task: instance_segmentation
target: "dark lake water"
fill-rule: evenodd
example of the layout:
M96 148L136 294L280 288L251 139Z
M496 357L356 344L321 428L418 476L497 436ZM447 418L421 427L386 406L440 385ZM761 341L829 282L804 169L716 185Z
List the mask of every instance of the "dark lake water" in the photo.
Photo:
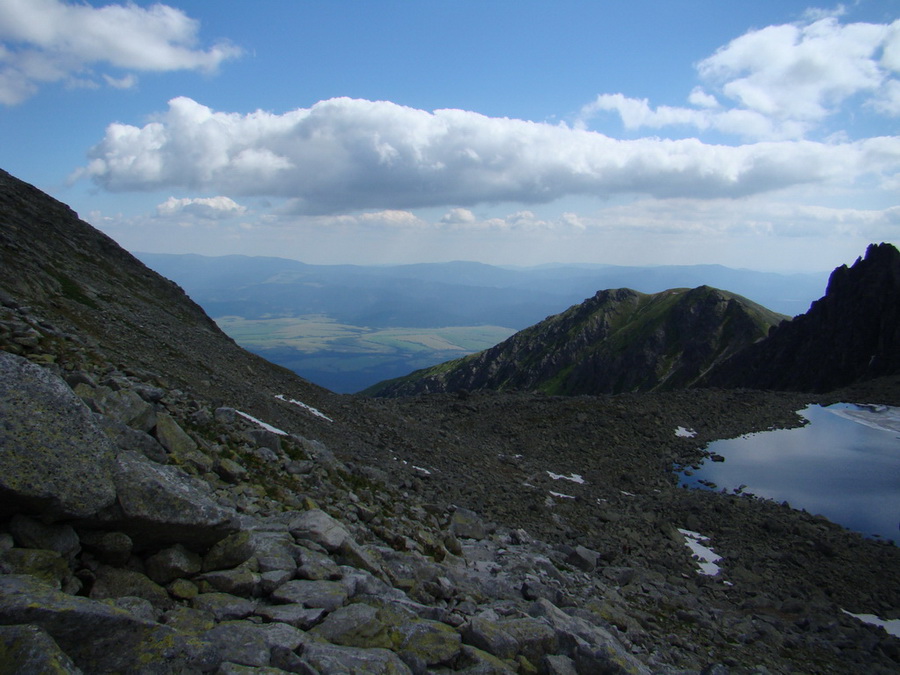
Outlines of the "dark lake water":
M714 489L731 491L743 487L743 492L780 502L788 501L792 507L823 515L832 521L867 536L874 536L900 543L900 407L837 404L827 407L813 405L799 413L810 422L802 428L762 432L733 439L717 441L708 446L709 451L725 457L725 462L706 461L691 475L680 475L680 484L702 488L701 479L717 484Z

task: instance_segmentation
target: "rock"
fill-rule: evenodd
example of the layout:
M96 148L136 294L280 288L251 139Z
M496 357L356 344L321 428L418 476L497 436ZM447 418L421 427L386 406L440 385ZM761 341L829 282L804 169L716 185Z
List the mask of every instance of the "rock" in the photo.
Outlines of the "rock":
M55 551L36 549L13 548L0 552L0 574L28 574L57 589L65 590L71 578L71 572L65 558Z
M480 517L473 511L463 508L457 508L451 517L449 531L453 536L479 540L486 538L486 532L484 524Z
M493 655L470 645L463 645L456 663L457 672L467 673L473 675L514 675L517 671L505 662Z
M90 597L94 599L111 599L130 596L146 599L156 607L164 610L172 607L173 603L166 590L143 574L136 571L105 566L100 566L95 574L96 578L90 592Z
M231 568L244 563L253 556L254 548L250 531L241 531L230 535L217 542L206 554L203 561L203 572Z
M241 597L249 598L258 596L261 579L260 575L245 567L240 567L233 569L207 572L196 578L202 586L207 585L215 590Z
M104 563L115 566L123 566L129 559L132 553L133 547L132 539L126 534L121 532L104 532L88 531L81 534L81 540L84 545L95 554L98 560Z
M497 622L475 616L462 631L462 639L468 644L490 653L501 659L511 659L517 655L519 648L518 642L501 627Z
M289 529L292 535L299 541L305 539L312 541L321 546L330 552L337 552L345 542L351 538L349 533L344 526L320 509L313 509L303 513L290 522Z
M321 608L328 611L332 611L343 605L347 599L347 593L342 584L331 581L317 581L293 580L285 583L271 593L271 600L276 603L298 603L310 608Z
M12 674L17 673L55 673L61 675L79 675L83 672L76 667L74 663L59 647L50 635L40 627L32 625L13 625L11 626L0 626L0 672Z
M395 649L408 664L410 655L416 662L420 661L427 666L445 665L451 663L461 650L461 635L455 630L442 622L427 620L415 620L401 624L395 631Z
M193 549L201 549L216 543L236 529L232 523L234 512L223 508L214 502L205 483L191 478L175 467L159 465L134 452L121 452L117 458L115 481L118 497L118 506L101 513L101 520L108 527L115 527L129 534L136 546L144 548L181 543Z
M179 457L188 455L198 449L196 443L180 426L170 414L166 413L159 413L157 416L155 431L156 437L160 444L170 453Z
M286 604L256 607L255 614L271 622L276 622L289 625L305 631L320 623L323 618L328 614L327 610L320 608L309 608L299 603Z
M385 675L413 675L408 666L394 653L385 649L365 649L333 645L325 643L309 643L304 648L301 659L321 675L344 675L348 674Z
M556 632L561 652L570 657L575 661L578 672L601 672L613 674L644 674L649 675L650 671L629 653L621 643L607 630L578 617L570 616L545 599L539 599L528 609L531 616L545 620Z
M97 389L103 394L93 399L103 414L134 429L143 432L150 432L158 423L155 407L143 399L137 392L130 389L124 389L116 391L111 391L103 386Z
M572 659L564 655L546 655L542 662L542 672L546 675L578 675L575 663Z
M20 357L0 351L0 450L0 509L28 509L54 518L85 518L112 504L116 494L113 479L115 449L112 443L96 424L90 411L60 378Z
M227 458L222 458L217 463L215 467L216 473L225 481L231 483L237 483L244 479L247 474L247 470L234 460Z
M301 546L299 550L300 552L300 563L297 569L297 577L301 579L312 580L336 580L342 578L343 574L340 568L331 557L325 554L317 552Z
M365 648L390 648L393 644L388 630L388 626L380 616L377 608L365 603L355 603L336 609L329 614L326 619L312 630L312 634L334 644Z
M97 415L96 419L99 425L120 450L131 450L139 452L152 461L162 464L168 463L168 456L164 448L159 444L157 440L147 433L132 428L122 423L102 415Z
M517 653L526 657L531 663L540 664L544 655L557 653L559 645L556 633L550 626L539 620L530 618L502 620L500 624L503 630L517 642Z
M48 525L21 514L17 514L10 520L9 528L18 546L25 548L42 549L55 551L68 560L74 559L81 549L79 537L73 528L67 524Z
M189 550L179 543L174 546L161 550L145 560L147 576L158 584L167 584L177 579L198 573L201 569L202 562L199 555Z
M597 552L580 545L578 545L570 552L566 559L566 562L583 571L589 573L593 572L596 568L600 554Z
M224 661L247 666L264 667L269 665L270 659L270 649L265 633L261 627L248 621L226 621L214 627L202 635L203 639L211 643L217 653Z
M212 615L216 621L237 620L246 618L256 611L256 603L251 600L220 592L200 593L190 601L192 607Z
M121 609L91 599L63 594L27 576L9 575L0 577L0 624L28 624L41 627L79 668L90 673L134 672L147 673L202 672L214 669L220 660L205 643L180 633L169 627L140 619Z

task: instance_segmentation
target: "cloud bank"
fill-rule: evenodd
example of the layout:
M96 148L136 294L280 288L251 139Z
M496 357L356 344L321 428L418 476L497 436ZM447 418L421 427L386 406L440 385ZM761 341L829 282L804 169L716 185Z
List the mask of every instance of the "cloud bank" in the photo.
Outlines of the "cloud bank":
M687 99L695 108L664 106L652 108L647 100L630 98L622 94L602 94L581 110L581 125L601 111L615 111L627 129L652 128L680 125L703 130L712 129L749 138L780 139L801 138L838 111L849 98L862 97L865 106L879 113L893 117L900 116L900 20L887 24L854 23L841 25L836 16L818 17L812 15L806 21L794 24L771 26L749 32L731 41L696 66L699 77L713 93L700 86Z
M447 109L430 112L381 101L335 98L279 115L261 111L248 114L217 112L185 96L171 100L167 111L143 127L117 123L108 126L104 139L90 151L90 162L76 177L89 177L108 191L121 191L178 188L223 194L284 197L292 200L289 209L298 214L323 214L365 209L398 209L449 205L460 207L496 202L545 203L565 196L641 194L659 198L682 197L706 198L746 196L805 184L850 183L864 176L889 177L900 165L900 137L874 138L855 142L827 143L799 140L761 142L735 146L706 144L697 139L672 140L655 138L620 140L581 128L486 116L473 112Z
M3 0L0 4L0 104L15 105L34 95L42 84L61 82L73 87L99 87L101 82L117 88L129 88L137 83L136 75L120 71L172 71L181 70L214 71L224 60L238 56L241 49L223 42L206 49L197 49L198 22L177 9L161 4L143 8L131 3L95 8L85 4L72 4L58 0ZM114 73L95 73L94 68L112 68Z

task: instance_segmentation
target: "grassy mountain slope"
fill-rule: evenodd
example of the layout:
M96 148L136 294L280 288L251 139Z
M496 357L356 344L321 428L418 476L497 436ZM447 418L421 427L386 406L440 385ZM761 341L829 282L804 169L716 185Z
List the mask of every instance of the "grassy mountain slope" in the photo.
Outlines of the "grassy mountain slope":
M676 289L654 294L644 294L628 289L608 290L520 332L495 347L470 356L416 372L365 390L368 395L391 396L430 392L468 390L537 390L549 394L594 394L677 389L690 386L715 365L767 334L769 329L786 318L735 294L703 286L693 289Z

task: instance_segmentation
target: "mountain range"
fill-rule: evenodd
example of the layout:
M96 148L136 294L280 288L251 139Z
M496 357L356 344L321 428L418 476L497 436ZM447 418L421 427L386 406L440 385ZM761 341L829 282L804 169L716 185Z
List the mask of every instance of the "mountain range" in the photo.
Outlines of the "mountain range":
M540 391L547 394L604 394L675 389L701 385L823 392L869 379L900 374L900 252L890 244L870 245L865 256L849 268L843 266L832 273L825 296L813 304L808 312L791 320L734 294L703 286L691 290L677 289L649 295L626 289L601 291L589 299L516 334L493 348L368 388L366 395L393 396L478 389Z
M900 551L844 529L819 516L744 494L681 489L673 471L702 461L711 440L800 422L795 411L809 403L851 399L900 405L897 378L869 368L862 383L826 396L740 389L684 388L595 396L550 396L489 391L380 399L335 394L241 348L175 283L162 277L43 192L0 171L0 671L71 673L287 673L403 675L609 673L894 673L900 660L898 639L859 618L900 607ZM878 245L859 264L835 273L814 332L835 331L862 309L866 279L881 278L893 255ZM694 306L730 307L752 316L752 305L730 294L700 288ZM628 303L671 313L688 291L653 298L635 293ZM690 381L709 357L700 348L697 362L682 358L676 371ZM714 570L698 564L699 538L720 557ZM613 301L614 291L591 299Z
M732 269L714 265L638 267L595 265L550 265L532 268L503 268L470 262L389 266L315 265L280 258L236 256L210 257L195 255L136 253L137 257L160 274L175 281L242 346L331 390L349 394L376 383L485 349L602 289L626 287L648 295L674 288L704 285L726 289L789 317L804 312L822 293L828 274L778 274Z

